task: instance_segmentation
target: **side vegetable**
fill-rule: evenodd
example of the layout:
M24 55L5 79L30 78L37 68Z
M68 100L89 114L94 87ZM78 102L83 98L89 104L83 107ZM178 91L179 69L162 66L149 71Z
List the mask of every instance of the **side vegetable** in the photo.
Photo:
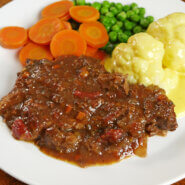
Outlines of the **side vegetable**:
M41 14L43 18L50 17L56 17L60 18L65 17L69 15L69 9L74 5L72 1L59 1L57 2L56 2L52 4L49 5L42 10Z
M95 7L85 6L72 6L74 7L70 8L69 13L70 11L70 16L75 20L78 22L83 23L88 22L95 21L99 19L100 15L99 11L94 8Z
M50 45L50 49L52 54L55 58L60 56L63 55L74 55L79 56L85 54L87 46L85 39L76 31L72 30L65 30L58 32L53 38Z
M100 22L94 21L95 22L84 23L80 25L79 31L80 33L84 38L89 46L96 48L100 48L105 46L107 43L109 39L107 32L105 28Z
M14 49L18 48L22 46L26 43L28 38L27 34L27 30L21 27L9 26L11 27L6 27L0 30L0 44L4 47L10 49Z
M19 53L19 59L22 65L25 66L26 64L26 60L29 59L38 59L36 60L45 59L52 60L53 58L52 54L50 52L49 47L45 46L42 46L37 44L31 43L29 43L21 49Z
M61 21L57 18L50 17L48 18L42 19L30 28L29 33L29 38L34 42L40 44L45 45L49 44L52 38L55 34L61 30L62 30L62 25Z

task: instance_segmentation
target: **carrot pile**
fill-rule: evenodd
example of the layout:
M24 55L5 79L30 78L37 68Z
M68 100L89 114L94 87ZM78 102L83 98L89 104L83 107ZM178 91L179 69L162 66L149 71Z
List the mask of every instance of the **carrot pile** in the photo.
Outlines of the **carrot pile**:
M107 43L109 39L107 32L103 24L97 21L100 16L100 12L93 7L87 6L74 6L73 1L58 1L47 6L42 10L41 15L41 19L28 30L24 28L15 26L2 28L0 31L0 46L10 49L14 49L22 47L19 53L19 59L22 65L25 66L27 59L46 59L51 60L58 57L62 55L74 55L79 56L84 55L93 57L102 60L106 57L105 53L98 48L104 47ZM73 30L71 25L69 21L72 19L76 21L80 24L79 30Z

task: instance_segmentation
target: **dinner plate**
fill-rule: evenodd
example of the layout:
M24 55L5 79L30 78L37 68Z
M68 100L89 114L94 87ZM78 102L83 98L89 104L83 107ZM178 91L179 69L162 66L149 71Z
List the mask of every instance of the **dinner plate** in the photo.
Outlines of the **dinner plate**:
M85 168L81 168L66 162L61 161L48 156L39 151L37 147L30 143L15 140L12 136L6 125L0 119L0 167L8 173L29 184L38 185L100 185L153 185L170 184L185 177L185 117L178 120L179 126L175 132L171 132L165 137L156 137L149 138L148 147L148 154L146 158L139 158L135 156L117 163L111 165L97 166ZM6 26L13 25L22 26L28 28L38 20L40 16L40 10L47 5L53 2L53 0L15 0L0 9L0 28ZM21 70L21 66L17 58L17 50L8 50L0 47L0 98L7 94L12 88L16 79L16 73ZM185 12L185 2L178 0L135 0L136 3L146 8L148 14L152 15L157 19L173 12ZM132 1L123 0L119 2L129 3L134 2Z

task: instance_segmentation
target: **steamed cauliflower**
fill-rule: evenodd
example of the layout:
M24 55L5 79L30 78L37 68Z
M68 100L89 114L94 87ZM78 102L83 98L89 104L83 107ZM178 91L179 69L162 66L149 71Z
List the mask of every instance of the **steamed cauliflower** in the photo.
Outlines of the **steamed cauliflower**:
M150 24L150 25L147 30L147 33L151 35L156 39L160 41L164 44L165 52L163 60L163 65L166 67L179 72L185 72L185 13L174 13L170 15L169 15Z
M115 72L124 74L128 74L128 81L131 83L136 83L143 84L147 86L153 84L157 85L165 89L167 93L173 88L175 87L178 82L178 77L175 72L169 69L163 69L162 63L163 57L165 52L163 43L155 39L147 33L138 33L129 38L128 43L123 43L117 46L113 51L112 58L107 60L105 63L105 67L107 71L111 72Z

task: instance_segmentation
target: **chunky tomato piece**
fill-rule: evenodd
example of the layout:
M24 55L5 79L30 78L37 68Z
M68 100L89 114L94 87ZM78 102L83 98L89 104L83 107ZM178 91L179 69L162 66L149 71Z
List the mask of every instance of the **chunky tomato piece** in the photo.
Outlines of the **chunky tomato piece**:
M17 119L17 121L16 119L12 125L12 133L13 137L15 137L17 139L27 139L25 140L29 139L30 135L31 136L29 131L28 130L27 126L24 124L23 120L19 119Z

